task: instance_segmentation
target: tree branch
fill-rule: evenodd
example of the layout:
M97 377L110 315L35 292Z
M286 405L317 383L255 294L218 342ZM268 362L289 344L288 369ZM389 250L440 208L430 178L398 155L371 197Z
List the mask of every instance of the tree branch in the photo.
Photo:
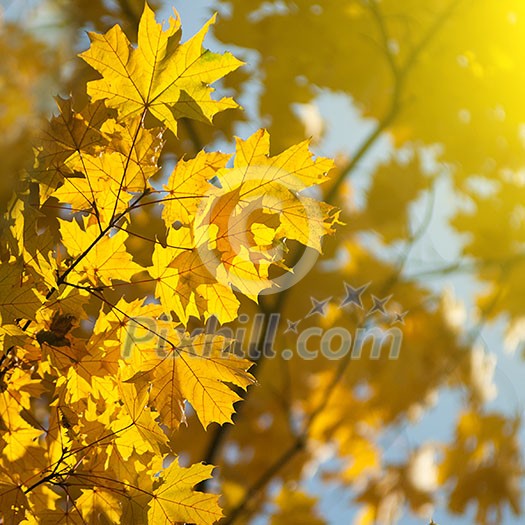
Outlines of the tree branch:
M385 41L385 50L394 78L394 88L389 109L374 129L361 145L352 159L341 171L338 177L325 196L327 202L332 203L347 176L351 174L379 137L392 123L397 117L402 109L401 94L406 80L421 54L443 27L463 0L453 0L431 26L427 32L413 49L402 67L398 67L388 47L388 37L377 2L373 1L369 4L373 15L380 27L380 31Z

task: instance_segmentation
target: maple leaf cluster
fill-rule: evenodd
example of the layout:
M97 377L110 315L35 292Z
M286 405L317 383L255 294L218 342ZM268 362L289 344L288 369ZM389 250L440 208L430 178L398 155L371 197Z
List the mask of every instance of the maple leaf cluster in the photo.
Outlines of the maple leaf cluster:
M154 12L146 5L139 26L137 47L132 45L118 24L104 34L90 33L91 47L80 56L102 76L88 84L89 103L79 110L72 99L57 98L59 113L50 120L35 149L35 165L29 176L29 196L13 198L7 217L6 256L0 268L0 449L0 522L5 523L215 523L222 515L217 496L192 490L210 476L214 466L198 463L182 468L170 442L191 409L204 427L231 422L235 403L255 378L247 371L253 363L231 351L231 341L223 337L189 333L190 328L214 316L223 324L238 316L240 295L256 302L260 293L273 287L272 268L288 272L284 259L287 241L296 241L320 252L322 237L333 232L339 212L299 192L324 181L334 163L324 158L314 159L305 142L270 157L269 133L261 129L246 140L238 139L232 165L228 154L202 151L192 158L179 159L170 175L163 174L159 164L166 133L178 134L180 119L193 119L211 123L215 114L238 105L231 99L214 100L210 85L242 64L230 54L216 54L203 48L203 39L213 18L192 38L182 44L179 16L172 17L165 29L155 21ZM147 228L147 236L135 228L144 212L159 219ZM140 255L131 249L136 238L146 246Z

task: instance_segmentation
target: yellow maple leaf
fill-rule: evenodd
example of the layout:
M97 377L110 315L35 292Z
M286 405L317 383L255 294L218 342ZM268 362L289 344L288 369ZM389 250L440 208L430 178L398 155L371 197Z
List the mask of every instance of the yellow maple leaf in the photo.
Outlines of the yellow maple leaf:
M123 175L123 185L127 190L132 192L143 191L144 181L148 181L158 170L157 162L164 143L163 136L163 128L146 128L140 117L136 116L119 123L112 118L107 120L101 125L100 130L108 140L107 151L120 153L128 160L128 164L125 168Z
M147 270L156 284L155 294L160 300L166 311L173 311L184 325L188 323L190 316L207 319L214 314L221 323L229 322L236 317L239 303L230 286L217 281L216 273L219 262L212 252L203 247L198 252L194 246L189 228L170 229L166 247L156 244L153 256L152 266Z
M51 195L61 202L69 203L74 211L90 210L93 216L91 222L98 222L101 228L106 228L111 222L114 217L127 209L132 198L131 192L145 192L149 186L147 180L140 172L130 173L128 158L119 153L115 153L93 156L86 154L72 159L69 163L74 170L84 174L84 178L66 178L63 185Z
M164 188L167 196L163 199L163 209L162 216L168 229L177 221L183 224L187 224L193 221L203 195L210 189L210 181L219 169L226 167L227 162L231 156L218 152L208 153L202 150L195 158L187 160L181 159L176 166Z
M214 17L189 41L180 44L181 31L178 16L170 17L168 27L164 32L161 25L156 23L153 11L146 4L139 26L137 48L133 47L120 27L116 25L104 35L90 33L91 47L80 56L101 74L102 78L88 83L88 93L93 100L106 99L107 106L117 109L121 118L143 114L147 110L176 134L177 130L177 120L185 116L210 123L215 114L225 109L238 107L231 98L224 98L218 101L212 100L210 84L239 67L242 63L228 53L221 55L202 49L203 40Z
M246 140L237 139L235 160L232 168L221 168L216 172L217 184L212 185L201 201L194 224L195 244L204 255L203 260L222 263L210 268L220 282L233 286L255 301L260 292L275 285L268 277L270 265L282 263L283 255L282 243L287 239L296 240L320 253L322 236L333 233L339 212L333 207L306 196L302 192L327 180L327 173L334 165L332 160L324 158L313 159L307 141L292 147L275 156L270 156L270 138L267 130L259 130ZM219 253L216 258L209 258L208 254L211 249Z
M39 292L35 290L34 283L24 275L23 266L17 262L11 263L2 263L0 266L0 318L4 324L11 324L17 319L35 319L36 312L43 303L44 299Z
M315 506L317 502L315 498L300 490L294 489L284 486L275 499L278 509L276 513L272 515L270 525L287 525L291 523L307 523L310 525L325 525L325 520L320 517Z
M40 185L40 194L41 202L45 202L51 193L63 182L64 178L72 175L71 170L66 165L66 160L74 154L81 151L90 153L94 153L103 146L107 144L107 140L99 129L101 124L108 118L108 111L103 102L99 101L89 104L80 112L74 112L71 99L63 99L57 96L56 101L60 114L51 119L47 127L42 133L37 149L37 157L38 165L33 176Z
M24 510L28 504L27 497L22 486L20 485L19 480L16 475L12 475L12 472L6 466L0 466L0 520L6 523L20 523L24 515Z
M75 505L86 522L100 521L103 517L111 523L118 523L122 514L122 506L119 498L115 495L114 491L96 486L90 489L82 489L81 494L76 501Z
M118 416L112 423L111 427L117 435L115 443L124 460L128 460L133 450L140 454L151 451L160 456L162 455L161 447L166 444L167 438L155 420L156 414L154 414L146 407L148 394L146 387L137 389L134 384L119 382L118 389L124 408Z
M10 461L14 461L24 456L29 448L38 447L38 438L43 434L43 430L33 426L23 417L28 415L30 407L30 394L37 395L43 390L36 380L32 380L29 374L20 369L16 369L10 374L7 386L0 393L0 422L4 429L0 438L0 448L4 456Z
M129 281L131 276L142 270L140 266L132 261L132 255L128 253L124 244L127 238L126 231L120 230L112 236L102 235L98 225L87 226L83 230L76 221L68 221L59 219L61 226L62 240L70 256L75 257L81 256L88 246L92 248L83 256L81 261L74 270L72 279L82 280L86 277L96 286L102 284L110 286L113 280Z
M197 525L211 525L220 519L223 515L218 503L218 496L213 494L206 494L193 491L193 487L202 481L211 477L211 473L214 467L211 465L195 464L188 468L181 468L175 460L163 474L160 486L155 490L148 514L149 523L161 524L186 523L193 523Z
M141 369L129 380L139 384L145 381L150 383L150 404L160 412L163 422L175 429L184 418L182 410L184 401L188 400L202 424L206 429L213 421L222 424L232 421L234 410L233 405L241 399L231 386L239 387L244 390L256 380L247 371L253 363L234 354L231 350L231 342L223 337L215 334L202 334L192 337L187 334L173 330L169 334L164 332L164 336L174 347L165 346L159 350L164 354L147 360L141 364Z

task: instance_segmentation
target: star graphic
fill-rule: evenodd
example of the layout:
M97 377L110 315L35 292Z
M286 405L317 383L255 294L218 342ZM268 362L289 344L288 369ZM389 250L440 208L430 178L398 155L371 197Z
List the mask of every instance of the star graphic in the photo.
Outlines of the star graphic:
M379 312L383 314L387 314L384 307L387 302L391 299L392 295L390 295L382 299L377 298L376 296L372 294L373 305L371 309L368 311L368 315L370 315L376 312Z
M391 324L395 324L399 323L403 325L405 324L404 318L408 313L408 311L407 311L400 313L396 313L394 314L394 318Z
M299 325L301 321L300 320L293 322L288 319L287 321L287 325L288 325L284 333L285 334L289 332L292 332L296 334L298 333L298 325Z
M306 316L306 318L307 318L315 314L320 314L323 318L326 314L326 308L328 304L331 299L331 297L322 301L317 301L314 297L310 297L313 306L312 308Z
M358 288L352 286L345 282L344 281L345 291L346 295L340 304L340 308L347 306L348 304L352 304L362 309L363 305L361 297L365 290L369 287L370 283L368 283Z

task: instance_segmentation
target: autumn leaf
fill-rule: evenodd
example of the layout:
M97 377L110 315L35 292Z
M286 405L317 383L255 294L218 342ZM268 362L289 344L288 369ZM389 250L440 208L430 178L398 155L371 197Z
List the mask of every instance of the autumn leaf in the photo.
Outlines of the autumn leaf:
M282 242L286 239L292 239L321 253L321 241L324 236L334 233L339 214L335 208L300 193L327 180L327 172L333 168L333 161L322 157L314 159L306 141L275 156L270 156L270 138L267 131L259 130L246 140L237 139L233 168L220 168L216 174L219 187L211 186L201 203L195 222L195 242L201 251L215 250L226 272L220 282L230 282L244 294L255 300L262 290L272 287L274 283L268 278L270 265L283 260Z
M75 257L80 256L86 248L92 246L91 250L83 257L80 265L76 268L72 278L82 280L86 277L96 286L102 285L110 286L114 280L129 281L132 276L143 269L134 263L124 244L127 237L125 231L118 231L114 236L102 235L96 224L88 226L85 220L83 230L76 221L69 221L61 220L62 228L63 242L70 256Z
M73 110L72 99L64 99L57 96L56 101L60 113L51 119L46 129L42 132L37 149L37 156L38 166L33 178L40 183L41 202L45 202L51 193L59 187L65 177L74 176L71 170L66 164L66 160L78 152L95 153L107 143L106 139L100 129L101 124L108 118L107 109L102 101L87 105L80 113Z
M18 319L35 319L36 311L42 304L44 299L35 288L34 285L28 277L23 275L23 267L20 263L13 262L0 264L0 318L4 324L11 324Z
M91 489L83 489L76 502L83 519L87 521L100 520L102 516L111 522L115 523L120 521L122 510L121 505L119 500L111 490L107 490L102 487L94 487Z
M104 77L88 84L88 93L93 100L105 99L108 106L117 109L121 119L136 115L141 115L147 110L176 134L177 130L177 120L184 117L210 122L215 114L229 108L234 108L238 105L227 97L215 102L210 96L212 89L209 85L243 64L228 53L218 55L202 48L202 42L214 17L189 41L180 45L181 31L178 15L170 18L168 27L164 32L161 25L155 22L154 13L146 3L139 27L137 49L133 47L119 26L115 26L104 35L90 33L91 49L79 55Z
M218 504L218 496L196 492L192 490L195 485L210 477L213 467L201 464L195 464L188 468L181 468L175 460L168 468L163 476L159 485L154 492L148 515L149 523L162 524L185 522L194 523L198 525L211 525L221 518L223 514Z
M166 448L167 437L155 420L156 416L147 406L148 392L144 388L137 390L133 384L127 383L119 383L118 388L125 409L114 419L111 426L117 434L115 445L124 460L128 460L133 450L138 454L143 454L147 452L153 452L160 457Z
M155 282L155 293L166 311L173 311L181 322L187 325L191 316L207 320L214 315L222 323L231 321L236 318L239 302L231 288L227 283L219 283L215 273L220 271L219 267L220 263L212 252L204 248L197 250L189 228L171 229L168 234L167 243L164 248L159 242L155 247L152 260L152 267L148 268L148 273Z
M30 403L31 395L36 396L41 392L42 388L38 381L31 378L29 374L20 369L16 369L10 374L8 384L0 390L0 420L6 430L0 437L0 441L4 455L10 462L21 458L26 454L28 449L34 449L38 447L38 439L42 434L42 429L35 428L26 418L30 412Z
M315 508L316 499L301 491L296 490L292 490L284 486L274 501L278 507L277 511L271 516L271 525L286 525L294 521L297 523L307 523L311 525L323 525L326 523L323 519L319 517L318 513Z
M254 383L254 378L246 371L253 365L250 361L236 356L231 349L232 342L220 336L204 334L193 337L167 332L162 334L175 348L166 345L158 351L162 354L141 363L141 368L129 381L140 384L148 380L150 393L149 402L160 414L164 423L174 430L185 417L182 408L185 401L189 402L205 429L213 422L221 424L232 422L233 405L242 398L233 390L235 386L244 390Z
M178 162L169 178L168 182L164 187L167 196L163 200L163 209L162 216L168 228L179 222L188 226L193 220L203 197L210 188L210 180L214 178L218 170L225 167L231 155L218 152L208 153L202 150L195 158L187 160L182 159Z
M27 498L22 488L17 482L17 480L12 478L6 470L3 467L0 471L0 494L2 497L2 504L0 507L0 518L8 522L21 522L25 513L24 509L29 505Z

